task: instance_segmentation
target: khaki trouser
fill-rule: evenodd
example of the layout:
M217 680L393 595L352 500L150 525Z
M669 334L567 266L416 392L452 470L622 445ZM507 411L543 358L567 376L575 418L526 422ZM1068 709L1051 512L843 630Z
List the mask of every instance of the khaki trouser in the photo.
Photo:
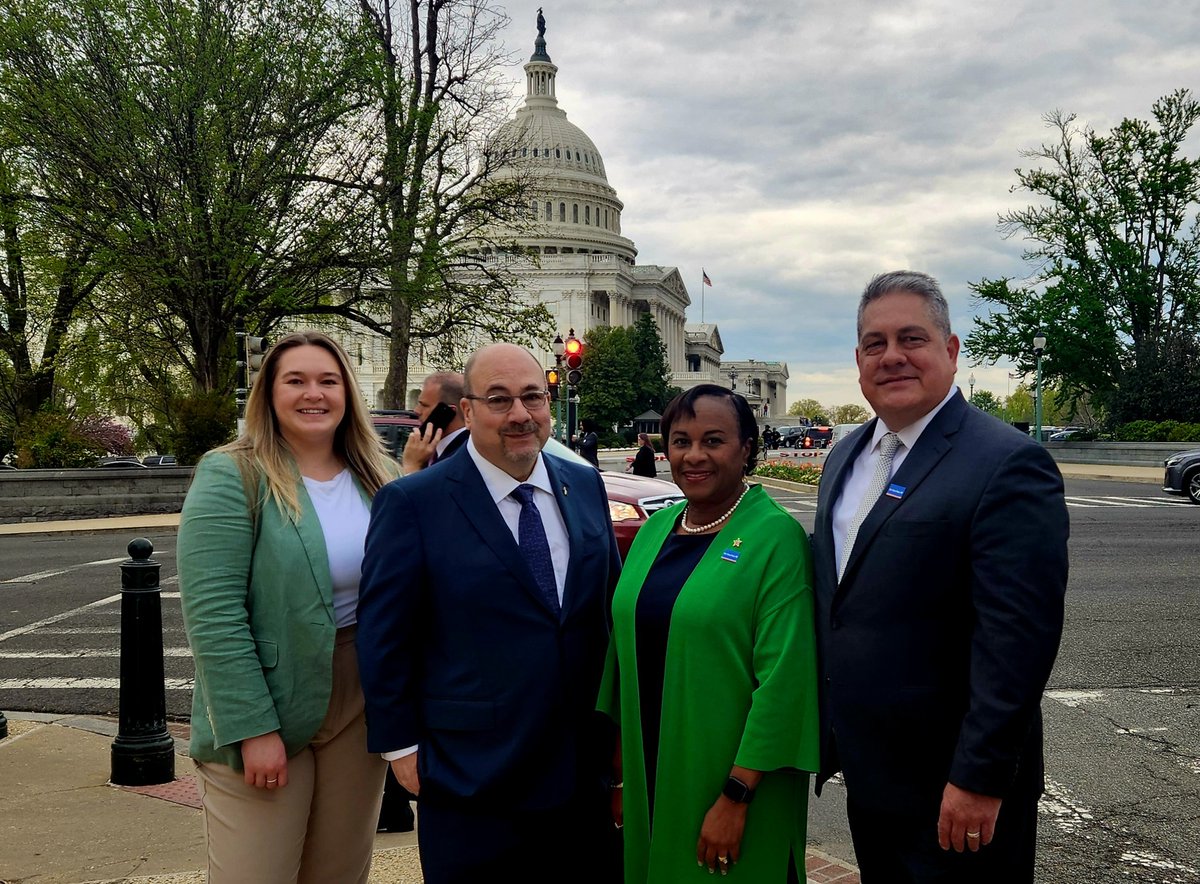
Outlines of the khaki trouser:
M367 881L387 765L378 755L367 753L364 705L354 644L355 626L338 629L333 662L333 686L326 718L309 745L288 760L288 786L270 790L246 785L242 773L222 764L197 762L197 782L203 806L209 866L209 881L213 884L350 884Z

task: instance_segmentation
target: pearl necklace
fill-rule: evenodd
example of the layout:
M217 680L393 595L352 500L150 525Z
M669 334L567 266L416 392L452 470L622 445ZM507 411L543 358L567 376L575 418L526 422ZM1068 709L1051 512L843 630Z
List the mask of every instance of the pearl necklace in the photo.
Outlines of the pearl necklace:
M681 515L680 526L685 533L690 534L702 534L716 527L731 517L743 498L750 488L749 484L744 483L743 490L737 499L728 511L715 520L705 525L696 527L689 527L687 524L687 517L690 504L686 504Z

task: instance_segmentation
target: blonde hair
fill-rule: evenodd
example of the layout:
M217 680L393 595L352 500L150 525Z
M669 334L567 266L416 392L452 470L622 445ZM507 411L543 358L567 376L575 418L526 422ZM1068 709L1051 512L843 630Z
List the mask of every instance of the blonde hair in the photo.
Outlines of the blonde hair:
M292 348L308 345L319 347L329 353L337 363L345 386L345 413L333 439L335 451L344 461L370 497L385 484L399 475L396 463L386 451L373 426L347 355L338 343L323 333L310 330L287 335L270 348L247 401L243 434L236 440L215 450L229 454L240 462L249 461L256 472L266 480L267 493L264 501L250 502L253 507L273 497L280 508L299 518L301 512L297 487L298 471L287 444L280 433L273 405L273 389L281 356Z

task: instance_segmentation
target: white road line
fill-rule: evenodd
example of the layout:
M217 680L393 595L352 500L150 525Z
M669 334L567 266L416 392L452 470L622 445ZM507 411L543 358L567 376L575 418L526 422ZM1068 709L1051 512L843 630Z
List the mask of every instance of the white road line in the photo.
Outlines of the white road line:
M102 649L88 648L86 649L58 649L50 651L0 651L0 659L41 659L45 660L60 659L108 658L120 658L120 648L106 648ZM164 657L173 657L188 658L192 656L189 648L185 647L178 648L163 648Z
M1068 498L1065 504L1069 507L1084 508L1099 508L1100 504L1089 504L1075 503L1072 499Z
M1110 499L1135 501L1152 505L1172 507L1187 507L1192 505L1185 501L1162 498L1146 497L1122 497L1120 498L1108 498Z
M101 599L80 607L68 610L52 616L21 627L16 628L0 634L0 641L4 641L10 638L30 633L41 627L62 621L97 607L114 603L119 601L122 597L118 594Z
M1072 834L1076 834L1095 818L1091 809L1079 804L1064 786L1047 779L1045 783L1045 790L1039 802L1039 812L1051 818L1054 824L1063 831Z
M0 584L30 582L64 574L85 567L113 564L126 561L126 557L120 557L81 563L64 569L50 570L35 573L0 581Z
M71 678L58 678L0 679L0 690L94 689L120 689L120 678L86 677L73 677ZM166 690L189 690L193 687L194 679L175 678L166 678L165 683Z
M1090 498L1088 497L1070 497L1066 498L1068 502L1081 501L1093 504L1107 506L1141 508L1148 508L1150 504L1126 502L1121 502L1116 499Z
M43 627L38 630L39 635L105 635L118 634L122 631L119 626L99 626L95 627Z

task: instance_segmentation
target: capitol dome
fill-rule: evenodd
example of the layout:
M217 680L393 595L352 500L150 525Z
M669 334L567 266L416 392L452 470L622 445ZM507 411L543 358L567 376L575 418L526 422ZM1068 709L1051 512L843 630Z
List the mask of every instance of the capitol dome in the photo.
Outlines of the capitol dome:
M544 19L539 21L539 31L533 55L525 66L527 89L525 101L514 117L499 129L491 145L511 164L512 174L533 174L536 181L530 203L530 218L538 223L540 235L520 238L523 244L542 254L612 254L632 264L638 252L632 241L621 235L621 213L623 206L607 179L603 160L594 142L578 127L568 121L566 112L559 108L555 90L557 70L546 50Z

